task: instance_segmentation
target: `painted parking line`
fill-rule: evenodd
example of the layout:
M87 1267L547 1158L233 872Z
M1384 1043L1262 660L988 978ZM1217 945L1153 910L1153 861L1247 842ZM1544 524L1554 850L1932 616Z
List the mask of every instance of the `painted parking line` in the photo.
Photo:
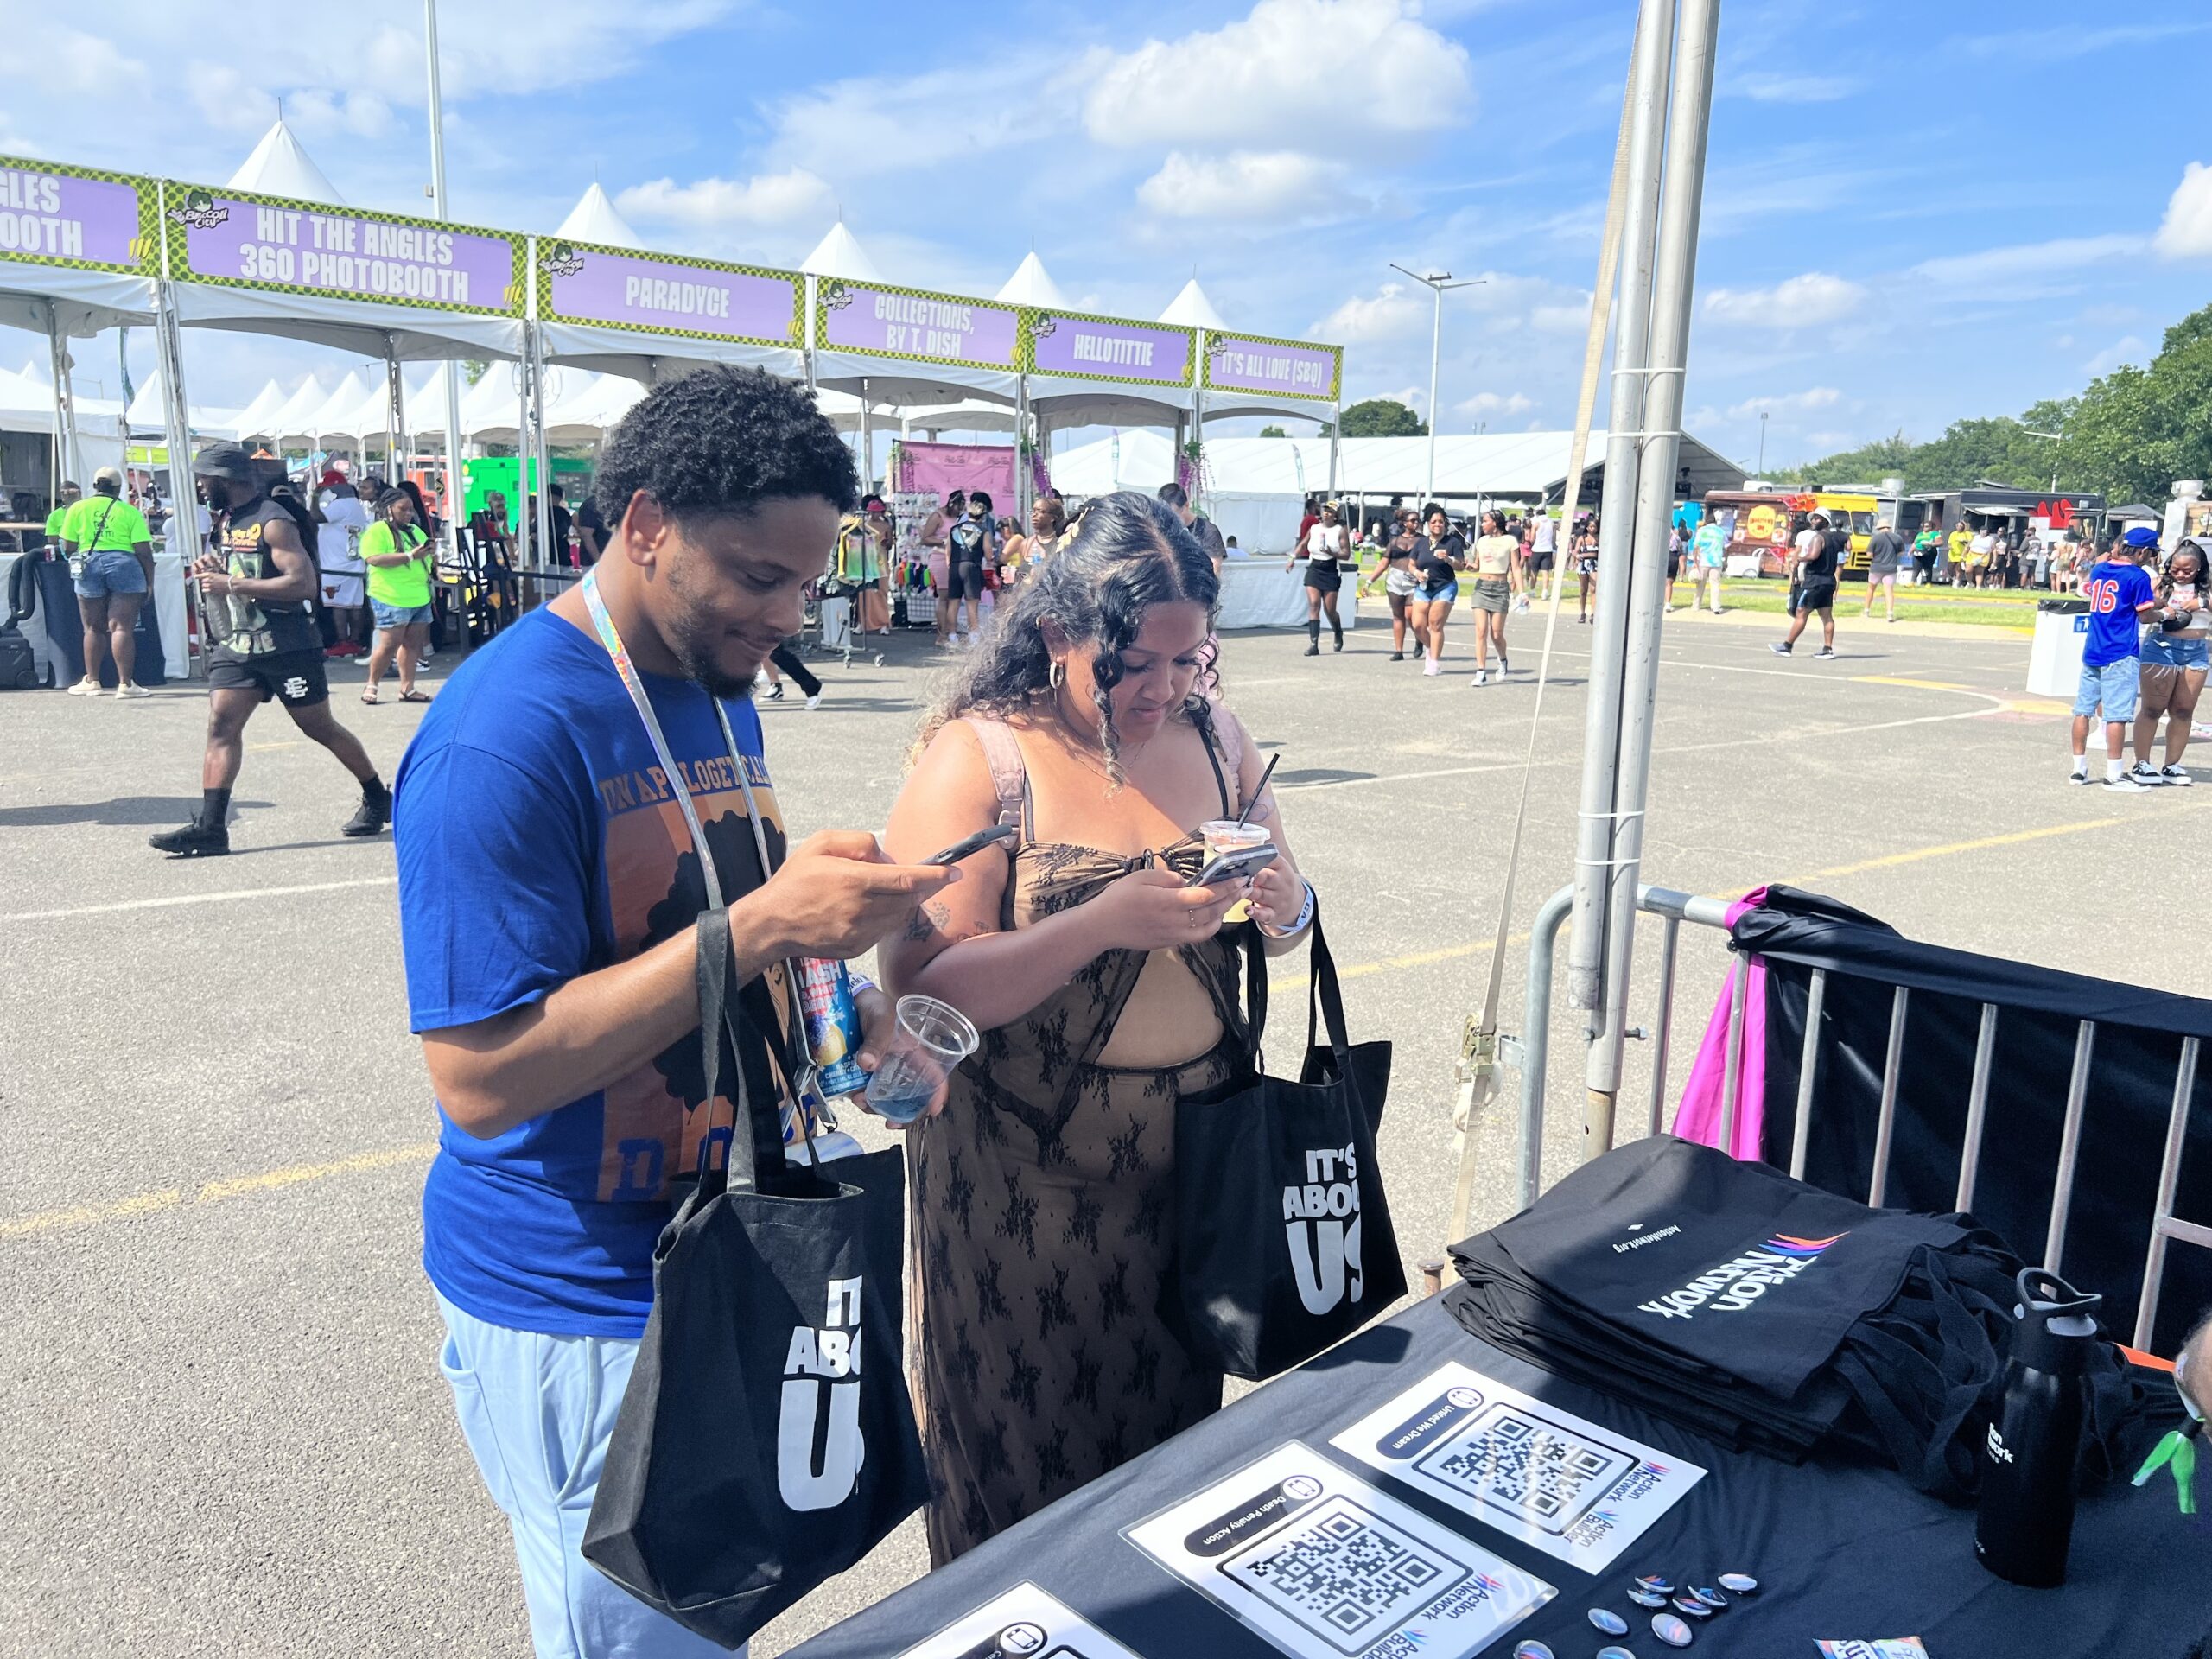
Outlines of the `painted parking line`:
M0 923L40 921L224 902L237 899L270 898L397 885L397 874L308 884L221 890L213 892L144 899L83 906L0 914Z
M168 1188L140 1193L105 1204L48 1211L0 1222L0 1238L25 1236L138 1218L172 1209L208 1205L249 1194L260 1193L335 1177L383 1169L403 1164L425 1162L437 1151L435 1141L393 1148L380 1149L325 1163L294 1166L205 1183L189 1195L181 1188Z

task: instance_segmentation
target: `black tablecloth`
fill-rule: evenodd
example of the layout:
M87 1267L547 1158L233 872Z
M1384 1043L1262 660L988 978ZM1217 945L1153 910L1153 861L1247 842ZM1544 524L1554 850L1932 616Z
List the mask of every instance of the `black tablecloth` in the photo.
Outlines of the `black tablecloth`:
M1433 1298L1345 1344L794 1650L806 1659L887 1659L1023 1580L1034 1582L1147 1659L1280 1659L1280 1650L1179 1582L1120 1536L1120 1530L1294 1438L1557 1587L1560 1592L1486 1650L1503 1656L1518 1639L1539 1637L1567 1659L1592 1653L1602 1642L1585 1616L1600 1604L1632 1619L1627 1643L1641 1656L1667 1652L1621 1591L1630 1575L1752 1573L1763 1587L1699 1629L1691 1654L1813 1659L1815 1637L1922 1636L1933 1659L2181 1659L2212 1627L2212 1523L2178 1516L2171 1479L2137 1490L2116 1484L2084 1500L2077 1515L2068 1585L2053 1591L2025 1591L1993 1578L1973 1557L1974 1514L1921 1494L1889 1471L1812 1462L1799 1467L1725 1450L1658 1417L1509 1357L1462 1332ZM1585 1573L1381 1476L1328 1446L1329 1438L1448 1360L1457 1360L1541 1399L1705 1466L1709 1471L1601 1579Z

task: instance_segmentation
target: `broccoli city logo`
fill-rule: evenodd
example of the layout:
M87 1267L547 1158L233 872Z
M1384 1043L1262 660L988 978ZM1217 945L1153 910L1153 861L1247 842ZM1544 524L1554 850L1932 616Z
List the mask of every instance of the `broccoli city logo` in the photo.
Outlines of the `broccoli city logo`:
M567 276L579 273L584 268L585 257L572 245L563 241L551 245L543 261L543 268L551 275Z
M1668 1319L1690 1319L1701 1311L1732 1312L1750 1309L1768 1291L1790 1281L1819 1260L1822 1254L1848 1234L1843 1233L1816 1240L1777 1234L1763 1246L1707 1270L1675 1292L1638 1305L1639 1310Z
M203 188L194 188L188 192L182 205L169 211L171 219L191 228L205 230L213 229L226 222L229 217L228 208L217 205L212 193Z
M854 302L854 297L842 280L832 278L823 281L819 291L820 303L824 310L832 312L849 308Z

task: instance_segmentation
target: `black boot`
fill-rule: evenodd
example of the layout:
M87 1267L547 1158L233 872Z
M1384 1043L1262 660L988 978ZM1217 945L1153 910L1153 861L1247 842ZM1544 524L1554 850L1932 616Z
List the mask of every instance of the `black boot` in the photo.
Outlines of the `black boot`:
M226 826L219 823L209 824L196 819L176 830L152 834L149 838L149 846L175 858L225 855L230 852Z
M1317 620L1309 621L1307 627L1309 637L1309 644L1303 654L1309 657L1319 655L1319 621Z
M1331 623L1333 637L1333 649L1339 653L1344 648L1344 632L1340 620L1332 618Z
M361 801L355 812L340 829L340 836L350 838L360 838L378 835L390 823L392 802L389 789L378 779L364 785Z

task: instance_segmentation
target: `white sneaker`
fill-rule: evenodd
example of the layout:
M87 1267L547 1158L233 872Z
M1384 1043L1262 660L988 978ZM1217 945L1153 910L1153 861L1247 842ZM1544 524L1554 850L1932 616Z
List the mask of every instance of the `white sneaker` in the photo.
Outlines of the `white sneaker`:
M2193 785L2193 777L2177 764L2163 768L2159 774L2159 780L2166 785L2188 787Z
M810 711L817 710L822 700L822 694L818 692L807 697L805 702L806 709Z
M1431 659L1426 662L1423 671L1425 677L1434 677L1440 675L1440 664L1436 660Z
M1487 684L1489 678L1488 670L1478 669L1473 677L1473 684L1478 687Z
M2069 781L2077 785L2088 785L2092 781L2087 769L2069 772Z
M149 690L134 683L120 683L114 695L117 700L130 700L145 698L150 696Z
M2131 777L2124 774L2117 777L2108 777L2102 780L2104 788L2115 792L2145 792L2145 786Z
M103 690L97 680L87 678L74 683L67 689L67 694L75 696L99 696Z

